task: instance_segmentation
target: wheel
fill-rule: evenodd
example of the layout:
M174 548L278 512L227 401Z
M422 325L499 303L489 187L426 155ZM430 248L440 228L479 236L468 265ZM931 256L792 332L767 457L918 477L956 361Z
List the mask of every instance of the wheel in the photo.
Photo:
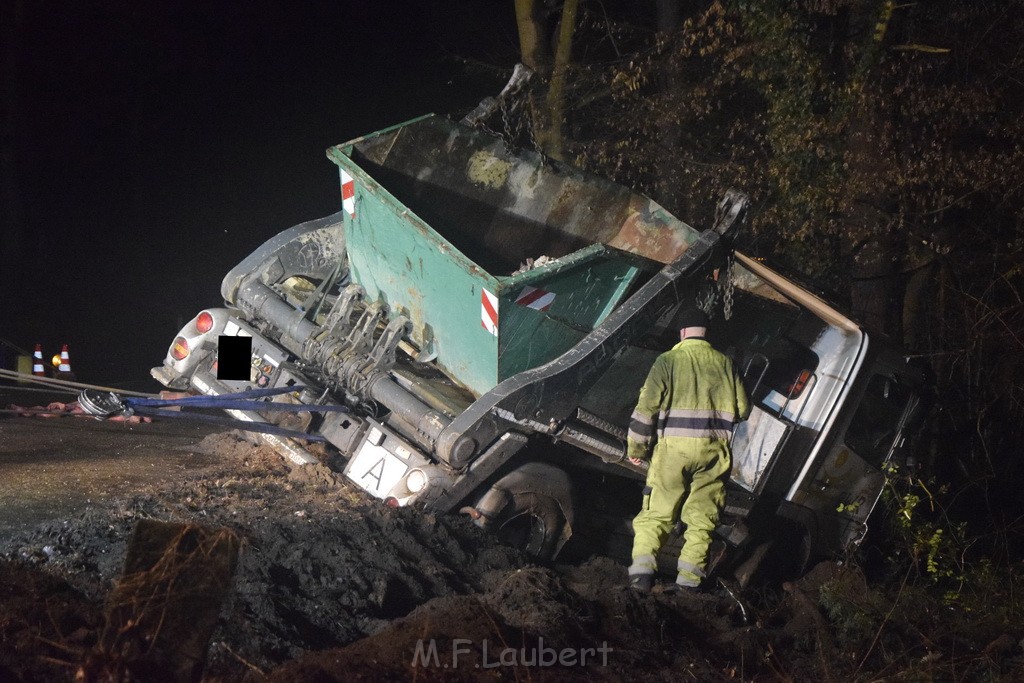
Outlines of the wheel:
M498 537L505 543L521 550L533 559L546 562L554 559L560 549L566 523L566 519L557 501L553 498L542 494L525 492L515 494L491 525Z
M769 577L773 580L779 582L796 580L804 575L809 568L812 554L812 546L810 534L805 526L793 520L779 518L773 523L771 536L772 542L765 557L764 568Z

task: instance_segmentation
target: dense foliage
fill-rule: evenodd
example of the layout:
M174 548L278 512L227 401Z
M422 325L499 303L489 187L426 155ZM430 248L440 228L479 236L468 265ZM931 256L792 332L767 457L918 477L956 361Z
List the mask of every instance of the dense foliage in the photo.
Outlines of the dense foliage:
M1024 4L1017 0L989 3L936 2L901 4L880 0L744 0L678 3L665 0L647 6L647 17L630 4L583 3L576 16L571 73L564 81L563 156L651 195L682 217L706 217L725 187L740 187L752 197L754 208L743 248L811 277L868 325L889 335L935 370L937 399L926 460L973 511L987 508L985 519L1013 533L1015 517L1024 512L1016 489L1024 474L1017 452L1024 422L1024 260L1024 111ZM546 15L555 36L558 12Z

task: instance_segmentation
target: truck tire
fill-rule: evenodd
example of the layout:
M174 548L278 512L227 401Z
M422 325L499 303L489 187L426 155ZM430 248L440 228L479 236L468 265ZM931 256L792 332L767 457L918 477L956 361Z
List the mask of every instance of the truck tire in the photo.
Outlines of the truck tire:
M764 561L764 569L770 579L775 582L793 581L803 576L809 569L812 557L812 544L811 535L806 526L795 520L778 518L772 525L772 542Z
M519 549L535 560L546 562L554 559L558 552L566 523L566 519L558 502L550 496L531 492L515 493L490 527L503 542Z

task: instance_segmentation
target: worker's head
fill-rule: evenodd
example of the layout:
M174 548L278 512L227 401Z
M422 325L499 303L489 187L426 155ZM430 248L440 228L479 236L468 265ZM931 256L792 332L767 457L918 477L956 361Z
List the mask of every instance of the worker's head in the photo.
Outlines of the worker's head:
M680 330L680 339L684 339L692 337L701 337L705 336L709 320L708 316L703 310L693 307L684 310L678 314L676 321Z

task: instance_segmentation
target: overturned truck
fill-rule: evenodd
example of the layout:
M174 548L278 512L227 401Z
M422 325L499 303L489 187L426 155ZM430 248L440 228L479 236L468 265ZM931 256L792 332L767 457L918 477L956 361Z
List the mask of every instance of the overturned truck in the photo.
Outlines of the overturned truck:
M512 153L500 138L431 114L331 148L327 155L340 167L342 211L296 226L273 237L227 274L221 287L226 306L204 310L183 328L154 377L169 387L213 396L254 388L297 388L273 400L349 409L308 416L296 427L309 437L326 440L343 458L345 475L368 494L391 505L464 512L541 559L564 551L628 554L629 521L638 509L645 470L625 460L625 435L638 392L655 357L678 341L674 312L697 303L712 311L711 341L741 368L754 409L733 435L734 463L725 510L716 534L718 568L745 582L767 554L797 573L814 557L838 554L859 543L884 485L884 467L905 462L919 414L921 374L903 357L817 296L730 246L747 206L741 193L727 193L710 228L697 230L624 187L526 152ZM251 370L245 379L218 379L218 350L224 337L251 338ZM263 437L296 463L313 462L303 440L265 433ZM238 419L263 423L260 410L233 410Z

